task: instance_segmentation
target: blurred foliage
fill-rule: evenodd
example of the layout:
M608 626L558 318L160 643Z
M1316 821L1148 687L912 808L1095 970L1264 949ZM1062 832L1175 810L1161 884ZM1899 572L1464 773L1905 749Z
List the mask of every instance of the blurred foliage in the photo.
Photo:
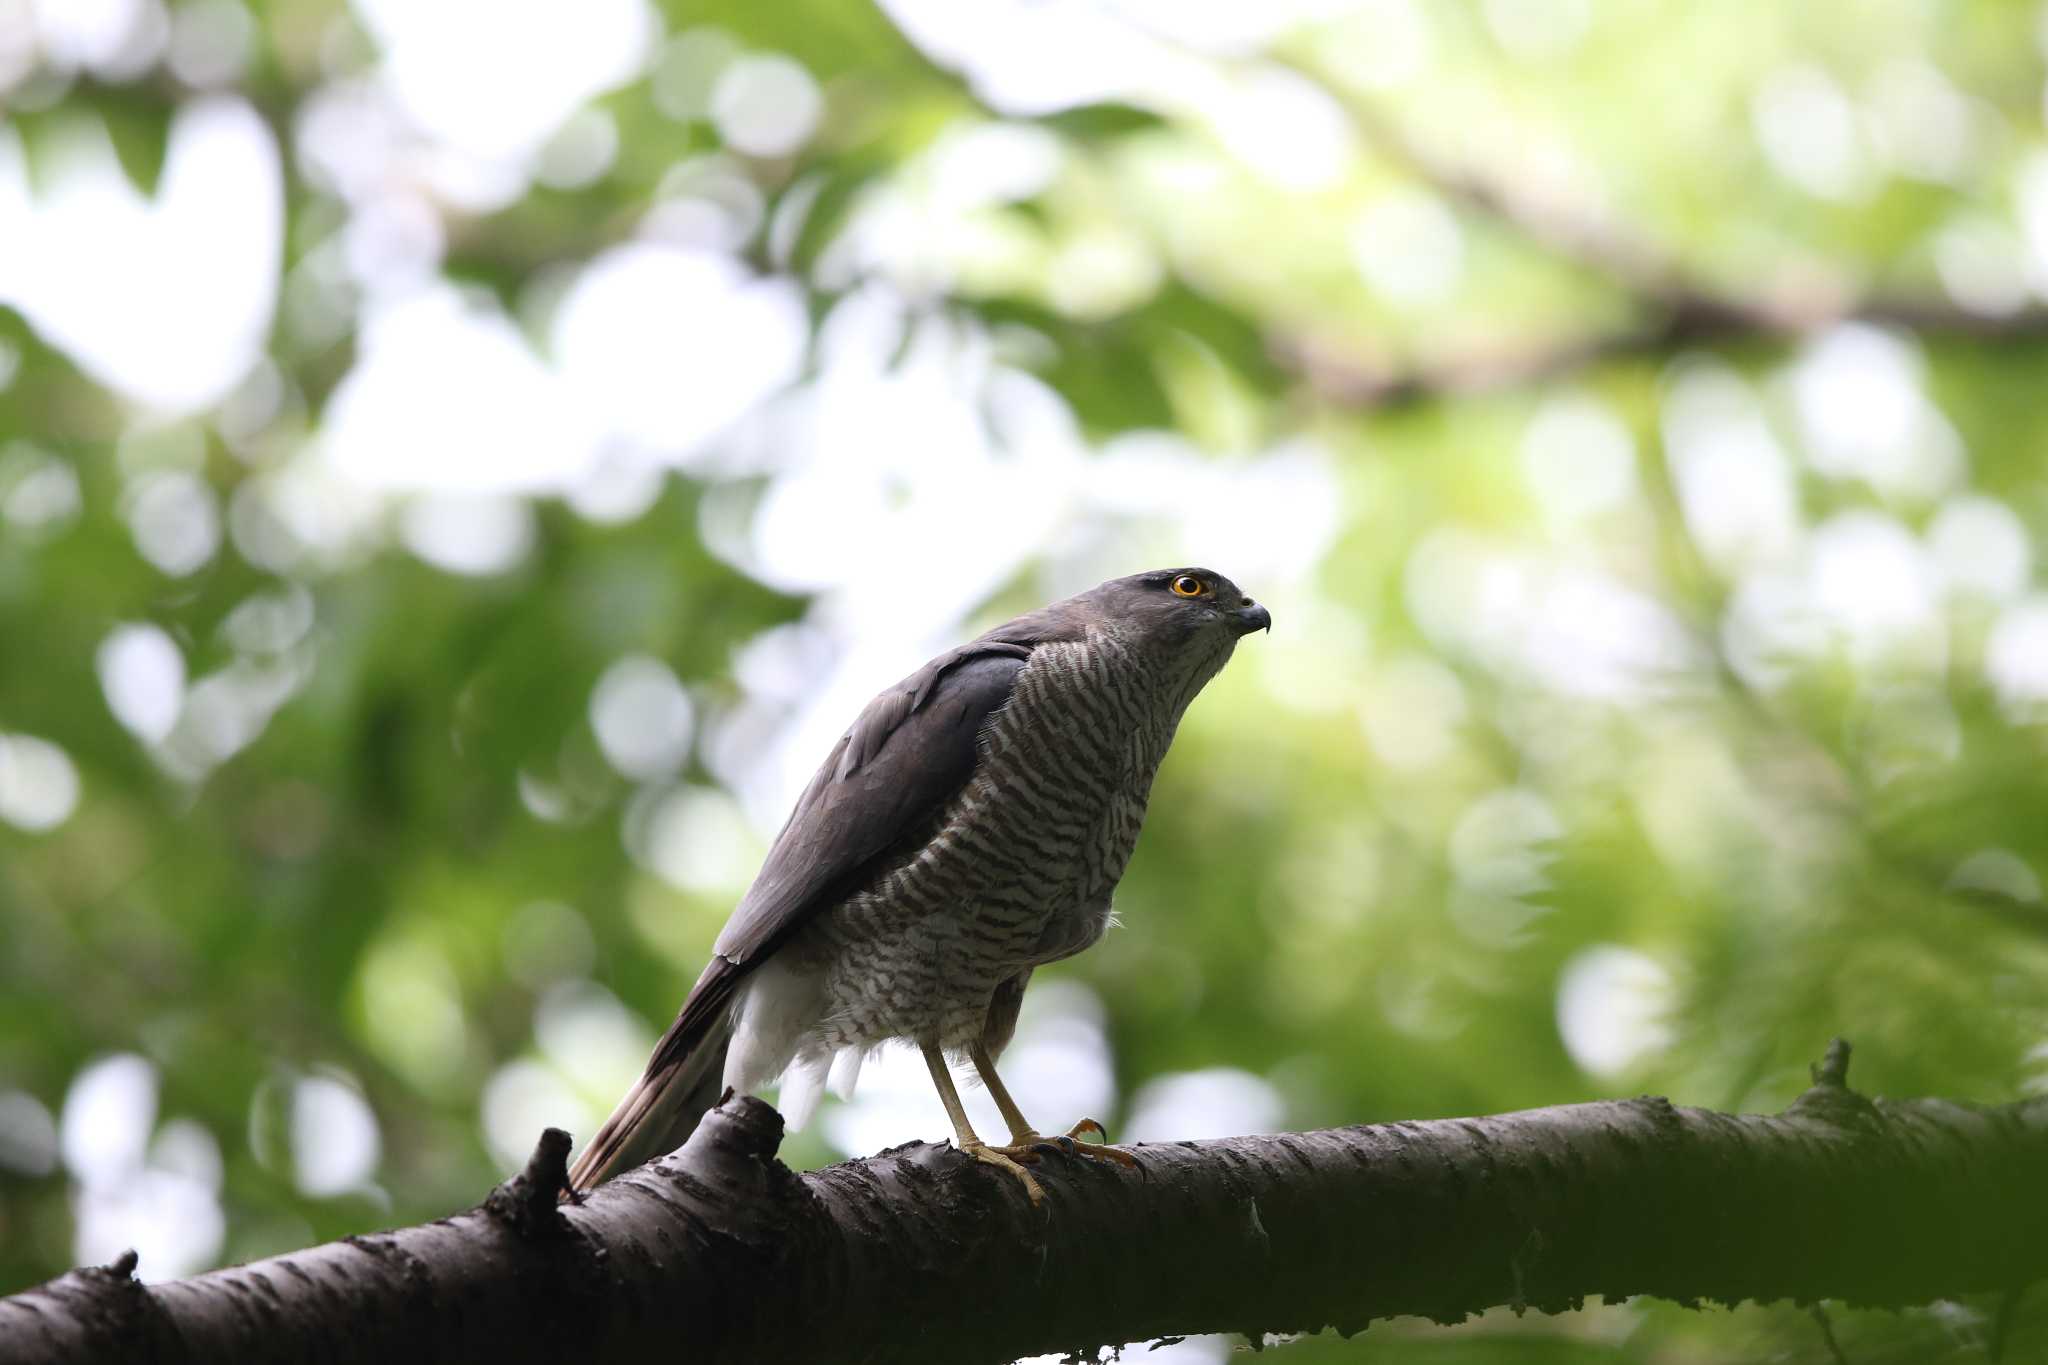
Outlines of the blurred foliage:
M537 347L568 271L655 228L656 206L724 204L746 269L793 283L814 329L799 384L829 369L824 334L879 289L896 301L895 364L941 333L1045 384L1100 461L1167 431L1218 499L1280 486L1263 541L1299 540L1309 558L1270 586L1199 539L1184 499L1079 509L991 581L953 637L1103 574L1208 558L1273 603L1277 621L1202 698L1181 734L1118 905L1127 927L1058 972L1100 993L1123 1102L1158 1076L1234 1066L1275 1086L1289 1127L1509 1110L1647 1090L1730 1109L1782 1106L1832 1034L1854 1039L1860 1088L2003 1103L2046 1084L2048 625L2036 567L2048 528L2048 163L2039 7L1926 0L1801 6L1544 0L1341 6L1251 43L1183 39L1158 5L1104 9L1174 79L1032 108L993 93L992 55L933 54L858 0L663 5L651 67L594 100L615 143L596 173L473 207L425 188L441 234L432 270L493 300ZM166 416L112 391L0 301L0 1287L59 1273L84 1245L66 1096L96 1058L140 1054L159 1078L152 1168L218 1180L222 1263L448 1211L502 1176L479 1114L491 1078L540 1057L535 1016L565 977L602 986L650 1033L680 1001L733 896L635 857L634 822L677 783L717 789L716 737L791 719L789 699L750 708L734 660L774 628L830 617L734 548L795 450L666 459L646 505L598 516L557 491L531 498L531 548L496 572L450 573L407 549L405 493L312 494L350 532L313 552L265 554L265 507L318 454L327 404L358 360L361 280L328 326L306 302L363 207L308 170L311 102L378 71L376 25L332 0L281 0L249 10L248 47L227 78L287 150L283 291L259 376L198 411ZM1445 1362L1825 1359L1803 1311L1633 1305L1540 1322L1499 1315L1457 1332L1400 1323L1286 1346L1282 1359ZM35 58L31 11L0 2L0 30L30 54L2 100L32 169L79 127L105 125L126 175L154 189L172 116L196 92L164 65ZM733 150L730 125L661 95L707 52L794 57L824 95L816 133L784 155ZM661 660L690 694L700 741L673 772L621 775L592 731L591 688L625 655ZM325 1076L366 1099L382 1152L368 1181L333 1192L293 1170L294 1086ZM1967 1358L1997 1306L1948 1304L1912 1315L1835 1315L1851 1359ZM176 645L183 708L144 738L110 712L104 648L139 623ZM168 471L212 510L215 548L175 569L138 548L138 505ZM943 153L996 159L995 129L1047 163L1019 192L948 193ZM1740 302L1738 323L1698 348L1628 340L1691 297ZM1918 326L1789 326L1878 297L1922 300ZM1297 493L1270 481L1285 452L1314 452ZM600 1113L616 1078L556 1077ZM1656 242L1653 269L1614 253Z

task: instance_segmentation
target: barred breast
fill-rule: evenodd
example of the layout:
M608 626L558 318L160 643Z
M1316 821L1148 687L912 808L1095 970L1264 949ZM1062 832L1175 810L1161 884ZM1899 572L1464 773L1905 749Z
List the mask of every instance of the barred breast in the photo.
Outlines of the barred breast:
M978 773L940 818L934 835L913 856L816 922L809 958L823 968L824 1024L812 1047L859 1049L896 1036L958 1046L979 1035L995 985L1022 969L1076 953L1097 940L1108 921L1109 898L1137 842L1151 782L1184 706L1180 680L1161 677L1153 660L1108 636L1038 648L1019 672L1012 697L984 733Z

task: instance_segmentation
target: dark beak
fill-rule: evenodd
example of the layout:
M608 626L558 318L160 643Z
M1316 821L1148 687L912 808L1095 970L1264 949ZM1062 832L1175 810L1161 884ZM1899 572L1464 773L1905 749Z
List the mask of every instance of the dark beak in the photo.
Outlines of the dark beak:
M1247 599L1245 605L1235 614L1234 621L1238 635L1248 634L1260 630L1270 631L1272 622L1270 614L1266 608Z

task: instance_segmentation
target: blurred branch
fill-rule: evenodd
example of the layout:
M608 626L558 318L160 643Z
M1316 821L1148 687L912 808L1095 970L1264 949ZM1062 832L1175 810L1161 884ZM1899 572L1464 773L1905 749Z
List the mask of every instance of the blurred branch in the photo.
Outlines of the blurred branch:
M1970 312L1938 298L1856 290L1846 280L1817 273L1774 283L1767 293L1734 294L1701 280L1660 244L1589 203L1570 201L1508 176L1461 164L1434 151L1311 65L1290 62L1299 73L1319 83L1345 108L1360 139L1470 214L1493 220L1535 246L1608 282L1627 294L1641 320L1629 327L1423 361L1407 367L1379 366L1303 344L1286 355L1325 398L1347 406L1388 406L1422 399L1541 382L1610 358L1671 352L1684 346L1717 341L1794 338L1848 320L1983 341L2048 338L2048 308L2035 305L1998 315Z
M2048 909L2038 904L2017 900L2006 894L1982 888L1947 883L1940 880L1930 870L1925 876L1939 893L2011 930L2048 940Z
M1991 1334L1986 1346L1986 1354L1991 1365L2002 1365L2010 1339L2017 1310L2029 1287L2021 1284L2008 1290L2002 1297L1993 1322Z
M1846 1087L1847 1050L1833 1048L1810 1089L1780 1115L1728 1115L1642 1098L1501 1115L1136 1147L1137 1167L1055 1158L1039 1168L1050 1198L1034 1207L1016 1182L941 1145L915 1144L799 1177L775 1159L783 1125L767 1104L742 1097L712 1112L683 1150L558 1208L568 1138L551 1129L527 1168L478 1208L452 1218L151 1287L133 1280L133 1255L0 1301L0 1354L17 1363L90 1360L399 1361L447 1359L1005 1361L1024 1355L1198 1332L1360 1331L1376 1318L1411 1313L1451 1323L1494 1305L1562 1311L1592 1296L1660 1295L1690 1304L1786 1298L1889 1307L2017 1286L2048 1274L2048 1100L1988 1109L1939 1100L1871 1101Z
M1850 1365L1834 1334L1831 1320L1823 1305L1818 1302L1809 1306L1809 1312L1819 1329L1828 1352L1829 1359L1837 1365Z

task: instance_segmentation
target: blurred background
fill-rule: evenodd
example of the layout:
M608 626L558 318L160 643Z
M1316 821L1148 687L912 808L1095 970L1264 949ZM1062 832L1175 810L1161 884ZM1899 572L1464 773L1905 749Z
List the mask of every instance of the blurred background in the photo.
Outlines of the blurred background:
M1854 1039L1860 1088L1998 1103L2047 1090L2048 604L2038 554L2048 532L2048 7L1977 0L1684 4L1663 0L788 0L775 4L625 0L0 0L0 1292L138 1247L144 1277L166 1278L465 1207L520 1163L547 1123L587 1136L641 1066L807 774L868 695L968 633L1108 576L1191 561L1226 571L1275 611L1182 727L1105 943L1038 978L1006 1073L1041 1126L1094 1114L1120 1139L1168 1139L1503 1110L1650 1091L1721 1109L1781 1107L1833 1033ZM1792 1306L1698 1313L1646 1301L1443 1330L1407 1321L1286 1346L1291 1362L1828 1360L1817 1326ZM784 1153L804 1166L947 1130L915 1056L885 1056ZM1834 1316L1855 1360L1975 1357L1996 1305L1948 1302L1910 1314ZM1212 1365L1237 1343L1199 1337L1146 1359Z

